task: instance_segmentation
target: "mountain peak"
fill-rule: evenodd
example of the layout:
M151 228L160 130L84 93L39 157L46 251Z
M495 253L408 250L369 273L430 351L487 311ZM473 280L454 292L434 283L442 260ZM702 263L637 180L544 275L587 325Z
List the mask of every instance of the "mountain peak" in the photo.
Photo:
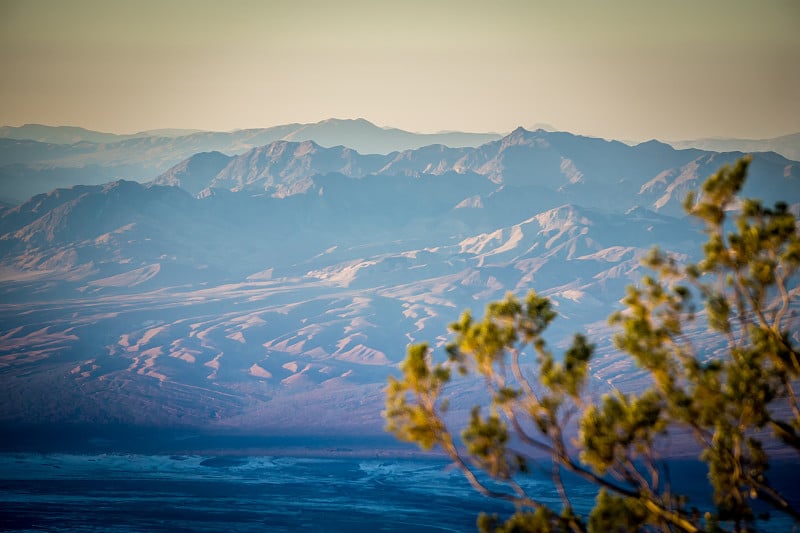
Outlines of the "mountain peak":
M118 190L123 191L141 189L145 186L138 182L130 180L118 179L102 185L102 192L105 193Z
M331 118L320 121L314 125L352 125L373 127L377 128L377 126L371 122L363 118L348 119L336 118Z
M503 146L526 145L531 145L534 141L534 137L536 136L536 132L532 132L521 126L515 129L501 140Z
M276 140L266 145L253 148L243 154L243 156L252 155L256 156L261 155L276 156L293 153L300 150L303 154L323 148L318 144L311 140Z
M158 185L168 185L181 187L192 194L197 194L209 184L213 178L229 163L232 158L217 151L197 153L174 166L156 178L152 183Z
M646 141L641 142L635 145L636 147L645 148L662 148L672 149L674 148L670 145L655 139L651 139Z

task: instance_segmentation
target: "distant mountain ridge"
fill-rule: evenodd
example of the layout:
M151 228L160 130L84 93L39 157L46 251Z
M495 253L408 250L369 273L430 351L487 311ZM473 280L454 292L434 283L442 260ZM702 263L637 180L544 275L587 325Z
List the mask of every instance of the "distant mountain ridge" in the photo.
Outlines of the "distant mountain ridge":
M696 148L710 151L725 152L734 151L747 152L766 152L771 151L779 154L791 160L800 161L800 133L795 133L768 139L747 139L725 138L706 138L690 140L672 141L668 143L676 148Z
M0 202L19 203L36 194L46 192L54 188L80 184L99 184L119 179L128 179L142 182L152 180L180 162L200 152L219 152L232 156L281 140L292 142L312 141L324 147L344 146L363 154L386 154L418 149L426 146L441 145L453 148L475 148L501 138L501 134L452 132L429 134L418 134L394 128L381 128L363 119L330 119L311 124L290 124L271 127L221 132L186 130L154 130L126 135L109 134L75 127L34 125L0 128ZM715 147L701 139L694 144L701 148L709 147L716 151L772 151L800 159L800 147L797 136L787 136L772 140L735 142ZM680 148L693 148L692 142L673 142L673 146ZM552 127L545 125L545 130L552 131Z
M599 353L591 368L592 387L600 393L615 388L638 391L644 380L634 365L614 350L605 317L617 307L626 287L645 273L638 260L654 245L681 258L696 259L704 235L684 217L680 204L686 191L696 189L707 176L742 154L675 149L656 140L634 146L569 133L519 130L476 147L453 148L438 144L384 154L364 154L340 145L325 147L313 141L273 140L235 155L203 150L179 161L149 183L123 180L56 188L13 206L0 205L0 427L82 423L199 429L212 432L363 434L382 432L383 389L410 342L427 341L437 350L447 342L447 326L466 307L479 314L486 302L533 289L551 298L559 316L546 337L557 354L574 331L586 331ZM800 164L770 152L754 154L745 195L788 202L800 210ZM451 415L466 416L459 398L481 385L468 382L457 389ZM0 148L26 150L39 150L41 142L5 140ZM80 159L75 151L57 155L64 145L46 145L59 157ZM697 331L701 351L715 351ZM144 149L140 138L123 141Z
M204 130L188 129L163 129L149 130L132 134L116 134L96 131L74 126L52 126L40 124L26 124L18 127L10 126L0 126L0 138L5 138L21 140L30 140L53 144L74 144L82 142L86 142L106 144L134 138L153 137L176 137L189 135L202 132Z
M437 145L383 155L363 155L346 147L325 148L312 141L295 142L278 141L226 159L221 154L213 157L213 164L206 163L211 154L198 154L182 162L154 180L155 184L181 186L194 195L206 188L280 196L304 193L313 186L313 176L337 173L353 178L361 178L369 174L412 177L469 172L484 176L493 183L511 189L536 187L561 201L623 212L638 205L675 215L682 214L681 202L685 194L720 165L733 162L741 153L717 153L698 150L677 150L666 144L653 141L632 146L618 142L541 130L533 132L518 128L509 135L476 148L453 148ZM777 191L800 190L800 165L775 154L756 154L751 171L753 176L745 193L770 201L781 199ZM474 199L482 203L489 201L488 197Z
M345 145L362 153L383 153L421 147L430 144L444 144L450 146L475 146L502 136L495 133L473 133L452 131L437 133L415 133L396 128L380 127L364 119L327 119L316 123L296 123L263 128L250 128L226 132L189 129L165 129L149 130L132 134L117 134L95 131L73 126L50 126L38 124L28 124L16 127L10 126L0 126L0 138L35 141L50 144L75 144L85 142L100 144L112 144L133 139L195 137L222 144L226 142L231 143L252 143L251 139L262 139L264 144L273 140L301 141L312 140L323 146ZM227 151L219 147L218 151Z
M422 134L389 127L378 127L364 119L328 119L315 123L296 123L263 128L253 128L224 132L193 129L162 129L148 130L131 134L116 134L96 131L74 126L52 126L40 124L26 124L22 126L0 126L0 139L30 140L50 144L74 144L84 142L100 144L111 144L127 140L147 138L172 138L196 136L220 139L226 135L234 138L263 137L263 144L275 140L299 141L312 140L325 147L343 145L365 154L370 153L386 154L391 152L417 148L431 144L441 144L452 147L474 147L500 138L503 134L493 133L473 133L453 131ZM720 152L775 152L791 160L800 161L800 132L771 138L755 139L717 137L661 141L678 149L697 149ZM554 132L560 131L550 124L538 123L526 129ZM227 151L218 147L217 151Z
M266 128L238 130L230 132L212 132L188 130L157 130L129 135L118 135L92 131L81 128L34 125L0 128L0 201L19 203L36 194L46 192L54 188L80 184L98 184L119 179L146 181L153 179L181 161L197 153L214 151L234 155L280 140L298 142L312 140L323 146L346 146L363 154L382 153L411 149L437 143L453 146L477 146L502 136L492 133L467 133L457 132L430 134L413 133L393 128L381 128L363 119L347 120L329 119L313 124L290 124Z
M92 131L77 127L32 125L18 127L0 126L0 138L18 140L33 141L50 145L73 145L79 154L89 154L93 152L91 145L103 145L102 150L127 154L126 150L152 145L162 147L167 146L173 152L169 157L188 149L198 151L219 151L233 154L277 140L298 141L312 140L325 147L343 145L364 154L381 153L417 148L431 144L444 144L450 146L475 146L500 138L501 134L456 132L434 133L414 133L394 128L381 128L364 119L328 119L316 123L306 124L288 124L265 128L253 128L226 132L191 130L155 130L123 135ZM4 155L2 161L9 163L22 161L10 159L10 155ZM58 155L45 160L52 163L57 161L63 156ZM95 159L102 156L94 154Z

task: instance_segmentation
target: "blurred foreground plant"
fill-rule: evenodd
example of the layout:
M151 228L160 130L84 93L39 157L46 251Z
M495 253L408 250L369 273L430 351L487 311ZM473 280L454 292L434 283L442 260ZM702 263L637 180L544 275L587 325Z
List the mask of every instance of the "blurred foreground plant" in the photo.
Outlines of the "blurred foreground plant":
M583 335L575 335L570 348L558 359L548 348L541 334L557 316L549 300L531 291L522 303L512 295L488 305L485 316L478 321L467 310L451 327L455 340L447 346L447 360L436 362L427 344L410 345L400 378L389 378L386 406L387 429L402 440L418 443L424 450L439 446L463 472L474 488L487 496L512 502L518 511L503 523L495 516L480 515L477 526L483 531L743 531L754 526L753 500L760 500L800 522L800 513L771 482L767 474L770 461L764 441L777 437L796 459L800 450L800 408L795 390L800 376L800 356L795 332L790 331L791 304L798 299L797 275L800 264L800 239L797 219L782 202L769 209L756 200L739 200L750 158L743 158L733 167L724 166L703 184L701 195L686 198L686 212L703 223L708 237L701 262L684 265L655 248L644 262L654 273L628 289L623 309L609 317L618 330L614 343L650 376L651 386L639 394L614 391L592 403L587 385L594 346ZM672 487L664 458L657 453L659 439L677 427L692 435L708 468L714 510L701 518ZM474 407L458 441L444 419L448 404L445 388L455 373L482 377L488 393L486 405ZM549 474L562 503L558 511L531 496L521 480L532 474L534 457L547 455ZM561 477L566 470L600 487L595 506L587 518L576 515L570 502L570 490ZM714 354L700 352L687 332L700 324L716 337ZM726 220L727 212L737 212L731 228Z

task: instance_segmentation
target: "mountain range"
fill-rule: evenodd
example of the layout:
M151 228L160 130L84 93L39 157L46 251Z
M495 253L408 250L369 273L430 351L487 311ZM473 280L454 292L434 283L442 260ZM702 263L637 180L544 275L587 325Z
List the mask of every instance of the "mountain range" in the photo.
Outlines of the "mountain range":
M314 124L289 124L266 128L247 129L225 132L186 130L154 130L128 135L119 135L71 127L55 127L40 125L0 128L0 202L19 203L33 195L61 187L79 184L100 184L119 179L149 181L170 167L198 152L213 151L236 154L280 140L293 141L313 140L324 146L344 145L363 153L386 153L440 143L452 146L475 146L500 138L500 134L451 132L428 134L413 133L393 128L381 128L363 119L329 119Z
M452 147L477 147L489 142L499 140L503 135L495 133L444 132L431 134L414 133L394 128L381 128L363 119L330 119L310 124L288 124L265 128L246 129L227 132L175 129L152 130L123 135L94 131L76 127L29 124L17 127L0 126L0 203L18 204L37 194L47 192L55 188L83 184L102 184L122 178L141 182L150 181L171 167L200 152L220 152L232 157L279 140L298 142L310 140L324 147L345 146L362 154L387 154L412 150L436 144ZM733 139L699 139L691 141L670 141L670 145L678 149L697 148L712 151L775 152L792 160L800 160L800 133L771 139L759 140ZM535 128L555 132L551 126L538 124Z
M713 151L727 151L760 152L772 151L792 160L800 160L800 133L796 133L768 139L711 138L675 141L669 142L672 146L679 149L688 148L696 148Z
M598 347L591 378L598 390L641 388L643 379L629 361L613 350L605 317L617 307L626 287L645 273L638 260L655 244L683 259L697 259L704 235L681 211L682 198L722 165L733 163L742 153L675 148L656 141L634 145L558 132L518 130L475 146L430 145L367 155L342 143L277 139L229 155L220 150L199 150L145 182L122 180L57 188L0 210L0 425L71 423L111 424L275 433L380 433L384 383L404 357L406 344L426 340L439 349L447 341L447 326L466 307L479 314L488 301L533 290L552 298L560 315L547 337L558 352L573 332L586 331ZM800 163L767 151L754 154L744 194L769 201L789 201L796 213L800 206ZM53 159L77 157L83 141L53 149ZM467 406L465 399L475 383L456 390L454 417ZM136 145L148 136L119 141ZM108 155L114 165L127 162Z

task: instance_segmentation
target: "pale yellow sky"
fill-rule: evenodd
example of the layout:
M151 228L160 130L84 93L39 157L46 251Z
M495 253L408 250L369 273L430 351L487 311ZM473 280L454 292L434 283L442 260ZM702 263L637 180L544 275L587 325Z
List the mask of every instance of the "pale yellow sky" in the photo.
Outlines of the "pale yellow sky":
M378 1L226 1L0 0L0 124L47 123L125 133L157 128L189 128L225 130L360 116L380 125L427 132L449 130L505 132L517 127L547 122L562 130L619 139L681 139L711 136L762 138L800 131L800 3L796 1L679 0L667 1Z

